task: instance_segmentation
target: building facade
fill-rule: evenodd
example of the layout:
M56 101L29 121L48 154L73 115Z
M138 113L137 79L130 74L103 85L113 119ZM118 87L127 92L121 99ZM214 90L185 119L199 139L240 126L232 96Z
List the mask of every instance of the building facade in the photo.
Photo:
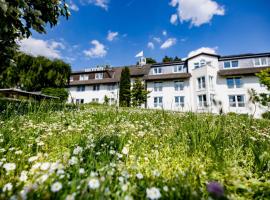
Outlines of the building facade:
M213 54L202 53L180 62L165 63L161 63L150 65L142 64L135 66L129 66L130 70L132 84L137 77L144 82L147 89L150 93L145 107L152 109L161 109L179 111L205 112L218 113L223 112L225 113L232 112L244 114L253 114L259 118L266 108L250 103L249 89L253 89L258 93L266 93L268 92L265 86L261 85L258 78L255 74L262 70L270 67L270 53L251 54L247 54L228 56L221 56ZM96 102L103 103L105 96L109 99L110 104L118 104L119 85L121 74L123 67L115 67L113 68L102 68L90 69L78 72L73 72L71 76L69 89L70 93L69 102L80 103L85 103Z

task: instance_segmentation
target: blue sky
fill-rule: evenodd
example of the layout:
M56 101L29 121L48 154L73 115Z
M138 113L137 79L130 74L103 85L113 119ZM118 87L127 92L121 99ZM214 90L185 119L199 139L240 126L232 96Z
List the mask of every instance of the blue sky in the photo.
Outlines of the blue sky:
M192 50L196 52L205 51L225 55L244 53L270 52L270 27L269 23L270 19L270 0L73 0L71 1L67 0L70 6L71 16L68 21L62 18L57 26L52 28L48 27L46 36L34 33L31 38L21 41L21 50L36 55L43 55L52 58L60 58L71 64L73 70L77 70L104 64L109 64L113 66L119 66L135 64L137 60L134 56L142 50L146 57L152 57L159 61L166 55L170 56L187 57Z

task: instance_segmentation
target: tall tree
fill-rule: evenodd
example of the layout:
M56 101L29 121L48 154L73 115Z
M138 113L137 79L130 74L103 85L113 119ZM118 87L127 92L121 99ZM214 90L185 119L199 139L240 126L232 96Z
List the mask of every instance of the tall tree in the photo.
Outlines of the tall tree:
M11 87L17 87L29 91L39 91L44 88L52 87L61 88L66 87L68 83L70 74L71 73L71 69L70 65L60 60L51 60L47 58L39 56L40 57L35 57L21 53L14 57L15 64L8 67L0 76L0 87L4 88Z
M157 63L155 59L148 57L150 58L146 58L146 63L149 64L153 64Z
M122 70L121 75L120 84L119 101L119 105L122 107L130 107L131 97L131 93L130 89L131 85L130 76L130 71L128 67L126 67Z
M135 107L139 107L143 104L146 103L147 99L147 95L150 93L145 89L145 87L141 80L137 78L135 81L135 83L133 85L131 92L132 105Z
M68 10L68 6L65 2L65 0L5 0L1 0L0 3L0 72L3 72L5 68L13 63L13 57L18 47L16 41L21 39L30 37L32 29L40 33L46 33L45 29L48 23L52 27L56 25L60 16L65 16L67 19L70 14Z
M258 95L255 92L255 95L257 95L257 99L259 100L256 100L262 104L262 105L267 106L270 108L270 94L269 94L270 92L270 68L266 68L268 69L263 70L259 73L255 74L259 77L260 81L260 83L266 86L269 92L269 93L262 93Z
M173 62L173 58L171 57L165 56L162 61L164 63Z

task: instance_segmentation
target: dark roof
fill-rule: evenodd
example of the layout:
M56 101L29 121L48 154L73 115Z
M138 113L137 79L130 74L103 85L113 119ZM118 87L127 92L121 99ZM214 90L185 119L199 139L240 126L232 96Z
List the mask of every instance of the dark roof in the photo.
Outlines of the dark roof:
M244 68L230 69L220 70L218 73L218 75L223 76L241 75L254 75L256 73L260 72L260 71L265 69L270 68L270 66L268 67L256 67Z
M172 73L174 74L169 74L153 75L146 75L144 78L144 80L148 81L163 80L181 79L183 79L190 78L191 76L191 74L189 73Z
M217 57L219 58L221 56L216 54L207 53L201 52L203 53L200 53L186 59L186 61L187 61L201 55L205 55Z
M259 53L255 54L251 53L246 54L230 55L226 56L222 56L218 59L221 61L229 60L234 59L242 59L249 58L264 57L268 57L270 56L270 52L266 52L268 53Z
M117 83L121 80L120 79L114 78L107 78L103 79L91 79L83 81L74 81L70 82L70 84L68 85L72 86L87 85L103 84Z
M0 94L2 94L6 96L13 95L19 95L27 97L32 97L40 100L41 99L59 99L59 97L56 97L48 95L41 94L41 92L29 92L14 88L9 88L7 89L0 89Z

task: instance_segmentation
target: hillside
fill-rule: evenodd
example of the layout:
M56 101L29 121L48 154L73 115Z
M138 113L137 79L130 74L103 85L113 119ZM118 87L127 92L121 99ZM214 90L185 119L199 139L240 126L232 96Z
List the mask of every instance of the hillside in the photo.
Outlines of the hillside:
M207 199L211 196L217 199L267 199L270 195L270 123L265 120L253 120L245 116L236 115L224 116L215 116L206 114L178 113L136 109L119 109L111 107L97 106L84 106L78 110L50 111L44 112L38 111L21 116L17 116L0 122L0 199L4 199L18 197L32 199L132 199Z

